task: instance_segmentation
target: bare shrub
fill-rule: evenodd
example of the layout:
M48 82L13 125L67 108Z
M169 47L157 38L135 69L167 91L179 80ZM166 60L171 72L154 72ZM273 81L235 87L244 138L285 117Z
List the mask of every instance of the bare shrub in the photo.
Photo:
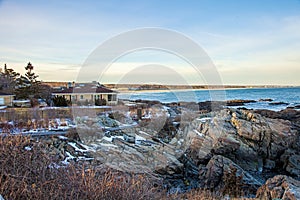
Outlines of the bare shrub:
M237 168L230 166L230 168L224 172L224 186L222 191L223 195L228 195L231 197L241 197L243 194L243 186L244 188L243 180L243 176L242 174L238 176L237 175Z

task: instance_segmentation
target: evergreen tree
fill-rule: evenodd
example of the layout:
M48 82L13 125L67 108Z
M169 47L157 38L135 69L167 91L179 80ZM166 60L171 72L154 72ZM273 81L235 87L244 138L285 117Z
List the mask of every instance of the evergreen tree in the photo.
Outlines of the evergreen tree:
M7 93L13 94L15 92L15 88L17 83L17 79L19 78L20 74L16 72L12 69L7 67L6 63L4 66L4 70L0 72L0 90Z
M16 94L18 99L25 99L40 98L41 96L41 81L37 80L37 79L39 76L34 73L33 70L34 69L33 65L29 62L25 68L27 71L25 74L25 76L21 75L17 82L17 89Z

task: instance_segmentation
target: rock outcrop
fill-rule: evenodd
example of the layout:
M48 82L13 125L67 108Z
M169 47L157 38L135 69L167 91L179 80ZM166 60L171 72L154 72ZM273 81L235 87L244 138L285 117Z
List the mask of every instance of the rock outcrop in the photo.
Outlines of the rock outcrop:
M290 200L296 200L300 199L300 181L298 181L290 177L281 175L280 175L275 176L275 177L268 179L266 183L258 189L256 197L263 200L271 200L275 199Z
M280 119L271 119L263 117L250 111L244 110L226 109L219 112L212 118L205 121L197 119L193 122L187 132L187 136L185 141L184 148L197 164L206 164L213 155L221 155L229 158L244 169L250 171L261 172L264 167L270 169L274 164L279 164L281 155L293 145L297 138L297 132L291 128L291 122Z
M254 110L253 112L260 114L260 115L268 118L277 119L281 119L288 120L293 123L292 124L293 126L291 127L299 131L300 131L300 110L290 109L292 108L289 108L282 110L278 112L273 111L269 110Z
M62 142L57 139L50 141L50 146L59 149L51 151L58 154L66 161L83 158L93 157L93 162L119 170L136 173L149 173L164 179L168 190L172 192L180 192L194 188L200 187L223 192L224 188L231 188L232 180L239 180L240 194L255 195L258 188L269 178L281 172L296 178L300 175L300 158L298 148L299 135L298 130L294 128L294 122L281 118L269 118L249 110L229 109L207 114L192 113L191 121L174 121L179 125L167 134L168 139L164 139L164 128L160 131L156 131L147 127L136 126L123 129L119 129L116 122L102 118L91 120L86 120L77 127L81 134L87 136L84 144L64 138L59 138ZM284 180L280 179L283 185L279 185L283 190L292 192L298 185L293 185L291 191L285 188L286 183L299 183L285 176ZM264 194L261 188L257 194L259 198L269 194L273 199L274 190L270 187ZM167 123L177 119L175 110ZM110 125L114 128L100 129L105 125ZM274 185L271 178L265 185ZM282 193L289 195L286 191Z
M58 164L66 165L70 162L76 162L80 161L87 162L85 161L90 162L94 160L93 155L92 156L93 149L87 146L86 146L79 141L68 137L62 136L52 136L54 137L49 137L41 138L40 140L44 146L44 151L48 154L57 159L55 160L62 161Z

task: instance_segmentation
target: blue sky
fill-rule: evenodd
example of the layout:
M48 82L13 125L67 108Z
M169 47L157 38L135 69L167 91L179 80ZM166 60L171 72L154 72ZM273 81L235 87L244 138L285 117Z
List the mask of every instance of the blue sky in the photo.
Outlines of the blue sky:
M19 71L24 71L24 67L29 60L36 66L36 71L42 80L67 81L76 80L80 68L92 51L108 39L123 32L142 27L158 27L177 31L189 37L201 46L207 53L214 63L222 79L224 84L265 84L300 85L300 0L253 0L249 1L213 0L184 1L174 0L160 1L156 0L124 1L28 1L2 0L0 4L0 63L2 67L5 63ZM125 70L134 66L140 69L149 66L152 62L177 68L185 68L179 72L187 82L193 84L205 84L205 77L192 77L190 67L179 59L161 52L145 52L133 53L118 60L107 75L103 82L119 82L121 77L115 77L114 73L127 74L131 70ZM168 78L169 84L176 84L176 80ZM168 76L166 70L161 70L164 75ZM136 82L142 82L142 78Z

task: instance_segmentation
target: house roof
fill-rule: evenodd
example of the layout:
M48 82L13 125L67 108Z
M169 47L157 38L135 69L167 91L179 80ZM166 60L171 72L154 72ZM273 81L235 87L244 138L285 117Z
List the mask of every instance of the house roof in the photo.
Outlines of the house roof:
M108 89L104 87L90 87L85 86L81 87L77 87L73 88L74 87L58 89L53 90L53 92L51 93L57 94L80 93L115 93L115 91Z

